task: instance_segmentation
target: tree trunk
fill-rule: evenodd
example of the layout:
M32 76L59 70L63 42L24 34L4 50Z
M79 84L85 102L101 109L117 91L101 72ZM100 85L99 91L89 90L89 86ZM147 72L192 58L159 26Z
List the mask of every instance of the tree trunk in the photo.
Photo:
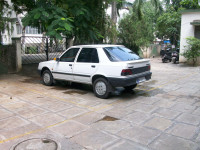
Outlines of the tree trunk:
M2 38L1 29L0 32L0 45L2 45Z
M112 3L112 10L111 14L112 24L113 27L116 28L117 20L117 3L118 2L114 1ZM113 39L111 40L113 44L116 44L117 42L117 37L115 33L113 33Z

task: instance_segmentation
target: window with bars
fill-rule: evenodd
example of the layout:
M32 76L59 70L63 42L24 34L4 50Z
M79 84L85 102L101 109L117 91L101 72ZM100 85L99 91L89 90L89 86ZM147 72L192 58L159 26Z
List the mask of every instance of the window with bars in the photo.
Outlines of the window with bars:
M28 34L42 34L41 30L40 30L37 28L32 28L34 27L27 26L25 29L25 33ZM22 34L22 29L20 25L18 24L16 24L17 32L17 34Z

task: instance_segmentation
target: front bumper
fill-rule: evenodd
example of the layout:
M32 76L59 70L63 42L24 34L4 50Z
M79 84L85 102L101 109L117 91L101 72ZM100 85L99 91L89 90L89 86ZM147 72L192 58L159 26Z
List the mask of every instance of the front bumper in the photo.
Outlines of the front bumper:
M146 72L148 73L143 73L138 75L130 76L132 77L122 78L108 78L109 83L114 87L121 87L130 86L136 84L137 84L137 79L144 77L145 77L146 80L150 80L152 75L152 72Z

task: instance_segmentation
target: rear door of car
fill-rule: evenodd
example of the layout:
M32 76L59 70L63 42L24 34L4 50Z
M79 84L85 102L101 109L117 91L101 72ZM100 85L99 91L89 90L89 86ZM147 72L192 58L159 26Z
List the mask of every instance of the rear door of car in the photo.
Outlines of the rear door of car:
M73 79L73 68L75 59L78 52L80 48L72 48L68 50L67 50L60 58L54 66L52 73L55 79L65 80L69 81L73 81L74 77Z
M74 64L73 72L74 76L74 80L78 82L85 83L91 83L91 77L97 70L99 66L99 59L98 52L96 48L82 48L80 52L76 62Z

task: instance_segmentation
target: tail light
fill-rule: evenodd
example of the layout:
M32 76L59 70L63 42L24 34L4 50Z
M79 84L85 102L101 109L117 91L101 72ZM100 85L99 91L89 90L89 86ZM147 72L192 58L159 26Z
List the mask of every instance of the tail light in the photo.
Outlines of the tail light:
M132 75L133 73L131 69L123 69L121 73L122 76Z
M151 69L151 65L149 65L148 68L149 72Z

